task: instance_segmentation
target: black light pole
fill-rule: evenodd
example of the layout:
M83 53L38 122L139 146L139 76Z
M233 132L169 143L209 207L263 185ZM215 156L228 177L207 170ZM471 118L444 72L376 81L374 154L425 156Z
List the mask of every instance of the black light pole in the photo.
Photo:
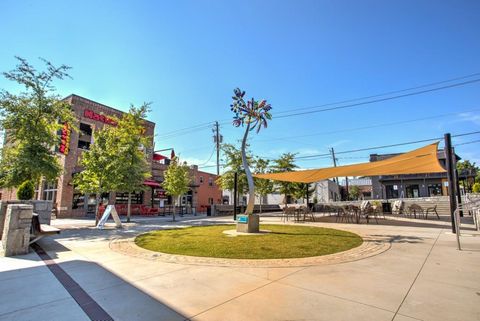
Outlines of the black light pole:
M455 186L454 167L454 163L452 155L451 136L449 132L444 135L445 145L445 151L444 149L445 154L447 171L448 188L449 194L450 206L450 210L452 226L452 233L456 233L456 226L454 213L456 209Z
M237 172L235 172L234 175L234 184L233 201L233 217L234 221L236 221L237 211L237 187L238 181L237 183L238 177Z

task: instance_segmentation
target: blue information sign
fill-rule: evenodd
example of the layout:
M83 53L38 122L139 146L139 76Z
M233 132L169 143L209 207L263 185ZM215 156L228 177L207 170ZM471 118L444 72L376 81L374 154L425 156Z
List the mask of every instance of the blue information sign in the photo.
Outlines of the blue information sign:
M248 223L248 216L246 215L241 215L243 216L238 216L238 223L246 223L244 224Z

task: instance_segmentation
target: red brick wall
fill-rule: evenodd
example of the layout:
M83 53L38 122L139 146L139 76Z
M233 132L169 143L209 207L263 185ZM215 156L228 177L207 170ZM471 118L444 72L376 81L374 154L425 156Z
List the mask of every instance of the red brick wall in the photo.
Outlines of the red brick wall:
M209 206L209 198L213 199L214 204L222 204L222 191L218 185L216 184L216 180L219 176L213 174L200 171L196 171L194 179L195 179L195 184L198 185L197 192L197 205L196 207L198 212L204 211L206 206ZM213 183L212 187L209 184L209 178ZM200 181L201 176L203 178L203 182Z

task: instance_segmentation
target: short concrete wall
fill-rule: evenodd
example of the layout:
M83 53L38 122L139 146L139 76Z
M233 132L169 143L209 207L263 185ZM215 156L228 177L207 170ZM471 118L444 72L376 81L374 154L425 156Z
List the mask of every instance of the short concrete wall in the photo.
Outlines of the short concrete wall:
M23 204L32 205L33 209L33 212L39 214L39 220L41 224L46 224L50 225L51 221L51 217L52 207L53 206L52 201L36 200L23 201L17 200L10 200L8 201L0 201L0 238L1 240L3 231L5 218L8 205L13 204Z
M3 256L12 256L26 254L28 253L29 249L31 223L33 212L33 206L25 204L12 204L7 206L1 242L2 244L2 250L0 254Z
M222 216L233 215L233 205L219 204L215 204L213 205L212 206L212 216ZM281 209L279 205L275 204L271 204L267 205L262 205L261 207L262 213L271 212L276 212L281 211ZM242 214L244 213L240 210L245 210L246 206L237 206L237 214ZM253 212L256 213L260 213L260 206L259 204L255 204Z

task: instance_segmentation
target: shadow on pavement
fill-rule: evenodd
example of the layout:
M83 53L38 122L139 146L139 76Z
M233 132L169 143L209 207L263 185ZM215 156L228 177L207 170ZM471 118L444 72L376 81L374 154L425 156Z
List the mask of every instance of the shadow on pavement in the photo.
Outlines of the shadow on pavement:
M47 321L62 320L89 320L85 311L91 311L96 303L111 316L113 320L141 321L146 320L186 320L187 318L168 305L152 297L112 272L95 263L76 259L55 264L49 269L35 252L27 255L7 258L9 266L4 268L0 275L0 291L7 294L0 301L0 320L43 320ZM68 251L68 249L56 242L49 242L48 249L50 255L56 251Z

